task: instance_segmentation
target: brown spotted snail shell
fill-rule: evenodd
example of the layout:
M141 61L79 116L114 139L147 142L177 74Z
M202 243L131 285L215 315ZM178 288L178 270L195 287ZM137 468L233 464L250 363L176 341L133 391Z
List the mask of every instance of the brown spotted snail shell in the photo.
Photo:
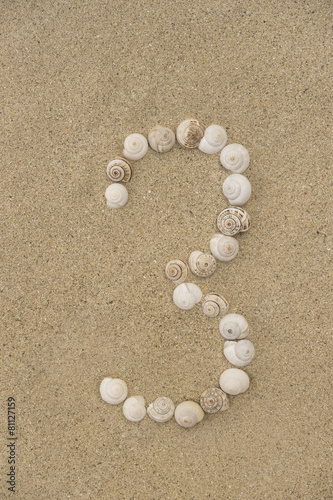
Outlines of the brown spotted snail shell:
M209 254L205 254L199 251L195 251L190 254L189 261L189 266L192 273L199 277L206 277L212 275L216 268L216 261L213 255Z
M229 409L229 399L227 395L221 389L215 388L207 388L202 394L200 398L200 404L203 410L207 413L215 413Z
M240 232L244 232L249 229L251 224L249 215L245 210L240 207L230 207L223 210L219 215L217 219L217 226L221 233L227 236L234 236Z
M203 310L204 314L210 317L216 317L220 315L226 314L229 308L229 305L226 299L222 296L218 294L214 293L210 293L204 297L202 305Z
M167 278L174 282L174 284L178 285L184 282L187 278L189 274L189 269L188 264L180 260L174 259L176 260L172 260L166 265L165 272Z
M128 160L121 157L117 157L109 162L106 169L107 175L113 182L127 182L131 179L132 173L132 167Z
M180 124L177 128L176 135L178 143L183 147L187 149L190 149L198 147L204 135L205 130L205 126L195 119L187 119Z

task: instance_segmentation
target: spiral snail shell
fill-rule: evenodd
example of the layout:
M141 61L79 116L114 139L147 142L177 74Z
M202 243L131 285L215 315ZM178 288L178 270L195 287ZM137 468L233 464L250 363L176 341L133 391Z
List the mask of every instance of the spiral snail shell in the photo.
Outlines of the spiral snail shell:
M198 120L194 119L187 119L182 122L177 128L176 134L177 140L180 145L185 148L190 149L198 147L204 135L205 128Z
M249 199L251 195L251 184L249 180L243 175L239 174L232 174L226 178L223 184L223 193L226 197L231 205L236 205L240 206L245 204Z
M150 418L157 422L165 422L169 420L173 417L175 406L172 400L168 397L160 396L152 403L148 407L147 412Z
M232 313L227 315L222 318L219 324L219 330L221 334L225 339L230 340L238 340L243 339L247 336L249 332L249 328L247 320L241 315Z
M124 142L124 147L123 154L126 159L133 160L138 160L144 157L148 150L148 142L146 138L141 134L133 133L126 138Z
M202 293L200 289L197 285L190 283L182 283L176 287L173 293L173 300L176 306L183 310L188 310L193 308L200 301L202 297Z
M199 251L195 251L190 254L189 261L189 266L192 273L199 277L206 277L212 275L216 268L216 261L213 255L209 254L205 254Z
M226 236L220 233L216 233L210 240L210 249L212 253L217 260L226 262L230 261L236 257L238 253L239 249L239 245L237 240L230 236Z
M250 159L249 154L247 150L243 145L239 144L230 144L222 149L220 156L220 161L223 166L227 169L232 171L236 173L242 173L248 168Z
M203 310L204 314L210 317L214 317L224 314L228 311L229 305L225 298L218 294L210 293L204 297L202 305Z
M180 260L174 259L176 260L171 260L166 266L165 271L166 277L172 281L173 281L173 283L177 285L183 283L187 279L189 272L189 268L187 264Z
M173 131L169 128L157 125L148 133L148 141L150 146L154 151L164 153L162 152L167 152L171 150L175 143L175 135Z
M204 131L204 136L201 140L199 146L199 150L205 153L210 154L218 153L225 145L227 141L227 136L226 132L223 127L213 124L206 128L205 133Z
M228 410L230 404L229 399L226 393L224 393L221 389L217 388L207 388L201 395L200 400L200 404L203 410L207 413L216 413L220 411Z
M117 182L128 182L132 175L132 169L131 165L127 160L120 157L117 157L109 162L106 169L107 175L112 181Z
M236 366L240 367L244 367L248 365L253 359L255 354L255 350L253 345L250 340L244 339L246 340L232 341L226 341L224 344L224 354L228 361Z
M127 396L128 389L126 384L123 380L115 378L115 379L107 377L102 380L100 387L100 395L104 401L110 404L118 404L125 400Z
M126 419L133 422L137 422L142 420L146 416L145 399L141 396L133 396L125 400L122 409L123 409L123 413Z
M249 387L250 381L249 377L246 372L237 368L231 368L224 371L221 375L219 380L219 384L222 390L226 393L230 395L237 395L246 391Z
M120 208L125 205L128 199L128 193L126 188L122 184L118 184L117 183L109 185L105 192L105 196L107 201L107 206L111 208Z
M219 215L217 219L217 224L218 228L224 235L229 236L233 236L241 232L247 231L250 227L250 218L247 212L243 209L239 207L230 207L223 210Z
M201 421L204 417L204 413L202 409L198 404L193 401L186 401L179 403L175 410L175 419L178 424L183 427L187 428L192 427Z

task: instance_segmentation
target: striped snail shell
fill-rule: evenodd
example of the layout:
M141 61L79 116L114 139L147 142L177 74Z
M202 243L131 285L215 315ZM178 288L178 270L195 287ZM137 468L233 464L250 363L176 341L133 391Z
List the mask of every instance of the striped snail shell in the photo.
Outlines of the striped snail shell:
M126 138L124 142L124 147L123 154L126 159L133 160L138 160L144 157L148 150L148 142L146 138L141 134L133 133Z
M122 409L123 409L123 413L126 419L133 422L137 422L141 420L145 417L146 413L145 402L144 398L141 396L133 396L125 400Z
M169 128L157 125L148 133L148 141L150 146L154 151L164 153L162 152L167 152L171 150L175 143L175 135L173 131Z
M117 182L128 182L132 175L132 169L131 165L128 160L118 157L113 160L111 160L107 166L107 175L112 181Z
M221 389L217 388L207 388L201 395L200 400L200 404L203 410L207 413L216 413L220 411L228 410L230 404L229 399L226 393L224 393Z
M200 301L202 297L202 293L200 289L197 285L190 283L182 283L176 287L173 293L173 300L176 306L183 310L188 310L193 308Z
M226 314L228 310L229 305L225 298L218 294L214 293L210 293L204 297L202 305L203 310L204 314L210 317L215 317L221 314Z
M175 414L175 419L178 424L183 427L187 428L192 427L201 421L204 417L204 413L202 409L198 404L193 401L183 401L176 407Z
M174 259L176 260L171 260L166 266L165 271L166 277L172 281L177 285L183 283L187 278L189 273L189 269L187 264L180 260Z
M183 147L190 149L195 148L199 146L200 142L204 135L205 128L198 120L194 119L187 119L180 124L177 128L176 135L178 143Z
M233 260L237 255L239 250L239 246L238 241L234 238L230 236L226 236L220 233L216 233L210 241L210 249L215 258L219 260L219 261L223 261L227 262Z
M240 367L244 367L248 365L253 359L255 354L255 350L253 345L250 340L244 339L246 340L232 341L226 341L224 344L224 354L228 361L236 366Z
M169 420L173 417L175 406L172 400L168 397L160 396L152 403L148 407L147 412L150 418L157 422L165 422Z
M243 175L239 174L232 174L226 178L223 184L223 193L226 197L231 205L244 205L249 199L251 195L251 184L249 180Z
M240 207L230 207L223 210L219 215L217 219L217 224L218 228L224 235L229 236L233 236L241 232L247 231L250 227L250 219L248 214L245 210Z
M232 171L236 173L242 173L248 168L250 159L249 154L247 150L243 145L239 144L230 144L223 148L220 155L220 161L223 166L227 169Z
M206 277L212 275L216 268L216 261L213 255L209 254L205 254L199 251L195 251L190 254L189 261L189 266L192 273L199 277Z
M204 137L201 140L199 146L199 150L205 153L210 154L218 153L225 145L227 141L227 136L226 132L223 127L214 124L207 127L204 133Z
M105 196L107 201L107 206L111 208L120 208L125 205L128 199L128 193L126 187L121 184L119 184L115 183L108 186L105 192Z
M101 383L100 388L100 395L104 401L110 404L118 404L125 400L127 396L128 389L126 384L123 380L115 378L105 377Z
M240 369L236 368L231 368L224 371L221 375L219 380L219 384L222 390L226 393L232 395L237 395L246 391L249 387L250 381L249 377L246 372Z
M239 340L245 338L249 332L249 328L247 320L242 315L238 314L228 314L221 319L219 326L219 330L221 334L225 339L230 340Z

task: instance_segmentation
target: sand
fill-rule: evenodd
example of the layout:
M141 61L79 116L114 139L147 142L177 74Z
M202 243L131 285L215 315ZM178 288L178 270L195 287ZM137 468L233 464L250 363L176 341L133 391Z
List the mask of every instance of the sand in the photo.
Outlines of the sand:
M8 461L7 398L16 398L15 486L17 499L102 499L325 500L333 497L331 464L330 389L332 362L332 179L329 175L332 151L329 139L331 84L329 76L330 8L329 1L205 1L191 2L76 1L1 2L1 98L2 228L1 447L0 498L13 498L5 479L10 467ZM103 194L109 182L104 171L109 159L121 152L124 138L133 131L147 134L157 122L174 128L186 117L198 117L204 124L221 123L228 132L228 143L239 142L247 146L252 159L246 174L253 186L253 195L246 206L253 223L250 232L239 236L240 254L229 264L219 264L216 273L208 280L192 279L205 291L221 292L230 302L230 311L246 315L257 356L246 370L252 379L248 393L232 398L230 409L223 414L211 416L192 429L183 429L173 421L159 425L146 418L136 425L124 419L121 407L104 404L99 395L99 384L105 376L124 378L131 394L142 394L148 403L164 393L177 402L198 398L205 387L217 386L221 372L227 367L217 320L204 317L200 307L188 312L177 311L172 302L173 285L164 278L164 265L172 258L186 259L192 250L208 250L209 240L216 230L216 215L228 205L220 190L227 173L220 165L217 157L176 147L164 156L151 151L135 165L126 207L119 211L107 209Z

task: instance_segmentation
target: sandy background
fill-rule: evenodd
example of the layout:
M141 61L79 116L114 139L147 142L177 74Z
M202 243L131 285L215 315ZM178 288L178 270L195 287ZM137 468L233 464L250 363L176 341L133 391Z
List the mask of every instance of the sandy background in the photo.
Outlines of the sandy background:
M0 497L6 498L6 402L11 395L17 400L17 499L264 499L333 499L329 397L332 353L330 307L332 296L332 177L328 177L332 153L329 140L331 83L329 76L330 1L230 1L166 2L102 1L23 2L1 1L1 78L2 282L1 443ZM215 231L216 215L228 205L220 190L226 175L217 158L177 147L164 156L151 151L136 164L127 206L118 211L107 209L104 197L107 162L122 150L123 139L131 132L147 133L157 122L175 128L185 117L197 117L206 124L221 123L228 131L228 142L242 142L252 155L248 175L254 192L246 207L252 218L252 230L239 237L240 253L232 263L218 266L216 273L205 281L193 279L203 290L221 292L230 301L230 311L245 314L258 355L247 369L252 381L249 392L233 399L229 412L207 418L194 429L184 430L173 421L160 426L147 418L137 425L124 420L121 408L105 404L99 396L99 383L105 376L120 377L128 383L130 394L143 394L148 403L163 393L178 401L196 399L207 386L217 385L220 373L230 366L224 358L217 320L204 317L199 307L187 313L176 309L171 300L173 285L163 277L164 265L172 258L186 258L193 249L206 250Z

